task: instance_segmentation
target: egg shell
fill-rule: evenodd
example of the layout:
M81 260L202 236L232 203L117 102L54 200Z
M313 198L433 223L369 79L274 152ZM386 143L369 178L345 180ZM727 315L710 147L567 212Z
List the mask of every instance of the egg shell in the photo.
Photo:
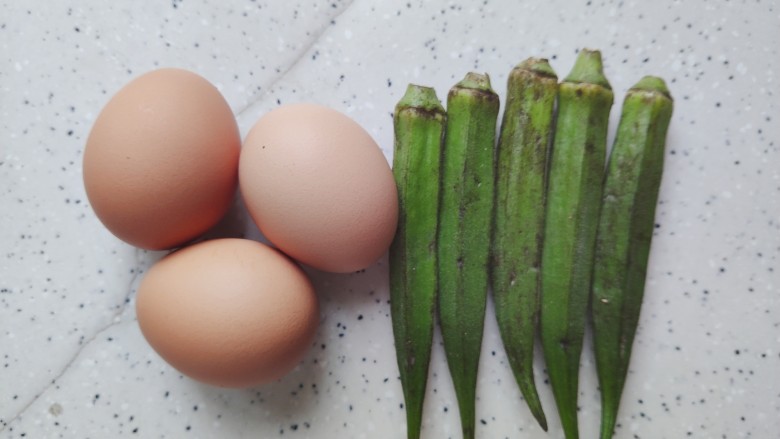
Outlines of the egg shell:
M217 386L239 388L264 384L280 378L296 366L310 346L319 321L319 306L312 284L299 266L278 251L256 241L232 238L206 241L176 251L155 264L145 276L138 290L136 306L139 325L145 338L158 354L180 372L196 380Z
M217 223L227 211L235 194L240 146L240 134L232 111L218 90L205 79L193 73L178 69L160 69L145 74L130 82L113 96L96 119L87 141L83 159L83 178L90 204L101 222L117 237L135 246L156 250L175 247L196 238Z
M316 104L292 104L282 106L261 117L245 138L239 165L240 188L246 205L254 221L266 237L282 251L299 261L321 270L333 272L349 272L365 268L378 260L387 250L393 238L397 224L398 206L396 187L391 169L377 144L359 124L340 112Z

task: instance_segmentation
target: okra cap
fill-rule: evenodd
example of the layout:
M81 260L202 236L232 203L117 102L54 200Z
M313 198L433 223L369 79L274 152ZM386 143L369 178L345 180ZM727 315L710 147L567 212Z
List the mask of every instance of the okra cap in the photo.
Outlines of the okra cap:
M582 49L578 55L574 66L569 74L563 81L573 83L585 83L599 85L607 89L611 90L611 86L603 72L603 65L601 52L597 50Z

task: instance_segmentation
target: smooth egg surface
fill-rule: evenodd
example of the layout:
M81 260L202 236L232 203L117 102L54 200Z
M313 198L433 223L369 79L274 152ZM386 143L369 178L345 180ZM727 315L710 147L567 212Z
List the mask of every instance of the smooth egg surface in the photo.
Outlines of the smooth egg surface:
M149 343L160 356L180 372L198 381L222 387L243 388L267 383L282 377L299 363L311 344L319 322L319 306L312 284L299 266L278 251L256 241L230 238L206 241L178 250L162 259L149 270L139 287L136 304L138 321L143 334Z
M246 205L254 221L266 237L281 250L295 259L320 270L334 272L349 272L365 268L378 260L387 250L395 233L398 211L396 187L391 169L377 144L359 124L340 112L316 104L293 104L282 106L264 115L249 132L244 141L239 167L240 188Z
M130 82L113 96L96 119L87 141L83 159L83 178L90 204L101 222L116 236L126 242L139 247L156 250L176 247L197 237L216 224L224 215L232 202L237 184L237 173L240 150L240 135L232 111L218 90L204 78L188 71L177 69L160 69L145 74Z

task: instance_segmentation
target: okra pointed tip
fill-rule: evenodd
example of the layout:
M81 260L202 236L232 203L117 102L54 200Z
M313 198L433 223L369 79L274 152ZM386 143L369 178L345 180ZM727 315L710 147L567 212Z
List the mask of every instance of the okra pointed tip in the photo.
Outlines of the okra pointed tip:
M608 81L603 71L603 65L601 52L597 50L582 49L578 55L574 65L570 73L565 79L566 82L583 83L595 84L611 90L611 86Z
M540 76L555 78L557 81L557 75L554 70L550 65L548 60L545 58L532 57L523 61L516 66L515 69L528 71Z
M632 86L630 90L635 91L639 91L656 92L661 94L670 99L672 99L671 95L667 86L665 82L662 78L654 76L645 76L633 86Z
M540 415L536 416L535 416L538 423L542 429L543 431L548 432L548 425L544 413L540 413Z
M484 91L488 92L493 93L493 89L492 89L488 73L482 74L474 72L468 72L462 80L455 85L456 88L472 89Z
M413 84L409 84L404 95L399 101L396 107L397 109L408 108L421 108L430 111L443 112L445 111L440 101L437 96L434 88L430 87Z

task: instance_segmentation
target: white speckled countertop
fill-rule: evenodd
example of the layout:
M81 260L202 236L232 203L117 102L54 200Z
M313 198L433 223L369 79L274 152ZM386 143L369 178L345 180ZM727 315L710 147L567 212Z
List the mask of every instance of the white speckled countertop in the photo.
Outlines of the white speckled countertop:
M262 0L142 2L68 1L4 2L0 7L0 340L0 436L10 438L241 438L245 437L404 438L405 421L389 316L386 260L351 276L311 272L322 303L322 320L315 345L297 370L275 384L248 390L225 390L195 383L166 365L143 340L134 316L134 294L144 271L164 254L137 250L117 240L99 224L86 199L81 177L81 155L91 124L109 97L131 78L160 66L192 69L217 85L236 113L243 134L261 114L283 102L315 101L349 113L375 137L389 160L392 155L392 108L410 82L434 86L440 97L469 70L488 72L503 99L507 74L513 65L531 55L548 57L561 77L571 68L577 48L601 48L616 98L610 131L614 131L623 93L645 73L665 77L677 102L670 130L645 302L617 429L618 438L777 438L780 430L780 136L779 124L780 9L774 1L574 1L384 2L368 0L271 2ZM489 303L478 387L478 438L562 438L562 434L541 360L536 363L541 396L552 428L545 434L534 422L511 375ZM460 438L458 414L441 346L435 345L423 429L423 438ZM587 339L581 368L580 423L583 438L596 437L599 408L593 359ZM260 236L237 204L217 234Z

